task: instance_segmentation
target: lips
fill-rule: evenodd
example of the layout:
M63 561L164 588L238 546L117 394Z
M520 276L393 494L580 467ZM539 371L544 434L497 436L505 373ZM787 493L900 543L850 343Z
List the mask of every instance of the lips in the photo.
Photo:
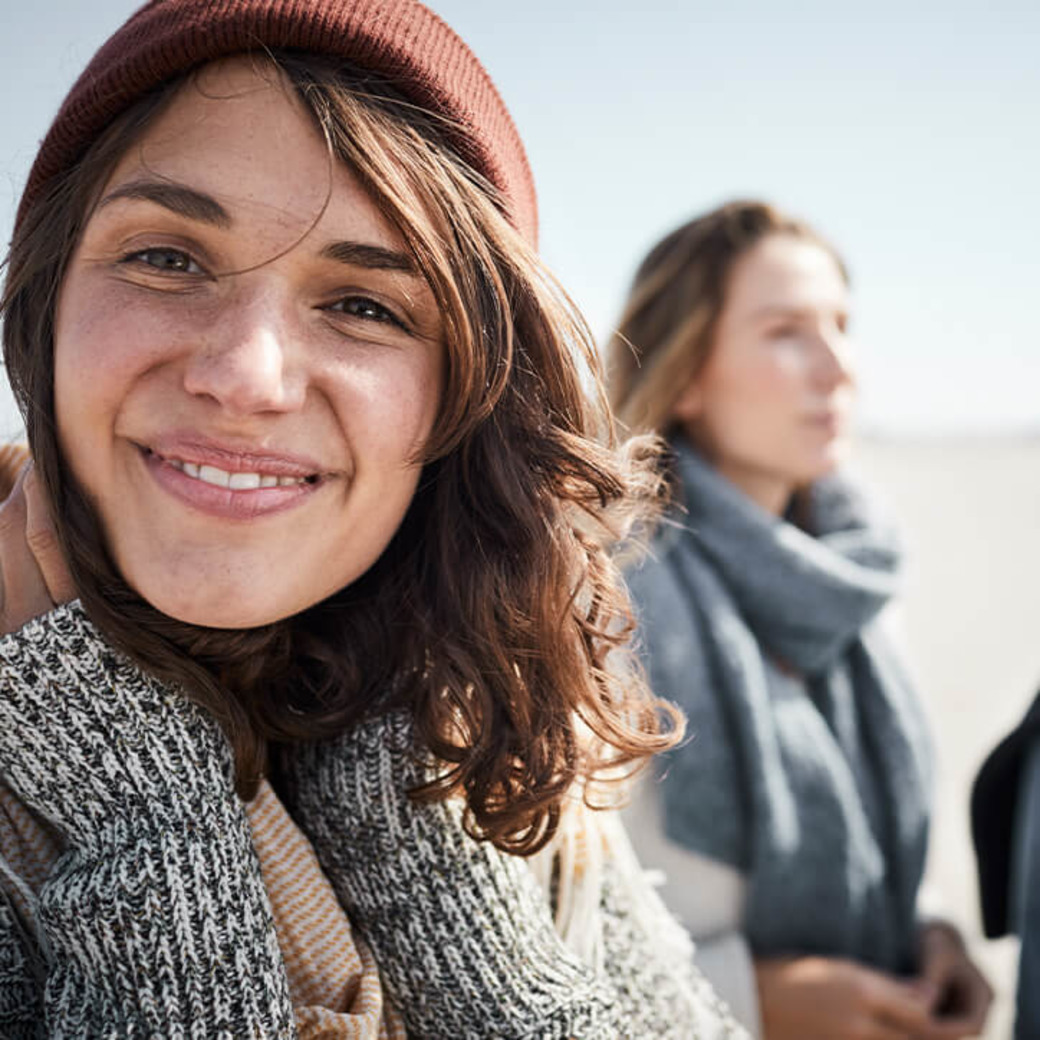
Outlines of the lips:
M227 486L220 474L256 474L262 478L271 477L313 481L330 472L328 468L314 459L294 451L272 448L234 439L215 439L189 431L172 431L153 438L139 441L138 446L194 477L199 478L203 468L218 472L208 474L218 486Z
M148 470L160 487L193 510L215 517L234 520L251 520L292 508L305 502L333 475L303 456L265 450L259 452L195 437L176 435L163 438L153 446L139 444L138 448Z
M841 407L830 407L811 412L806 417L806 421L810 426L831 434L837 434L845 428L848 418L848 411Z
M163 461L187 476L213 486L228 488L232 490L254 490L262 488L287 487L305 483L315 483L318 478L317 474L301 477L287 476L259 471L228 471L212 465L196 463L166 456Z

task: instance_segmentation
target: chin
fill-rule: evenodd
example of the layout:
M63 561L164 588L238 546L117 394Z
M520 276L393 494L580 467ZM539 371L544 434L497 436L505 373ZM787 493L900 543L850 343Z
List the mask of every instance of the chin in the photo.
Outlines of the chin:
M272 596L269 588L265 593L255 588L215 589L209 583L199 582L188 595L170 595L170 584L162 588L150 587L150 583L131 583L140 596L163 615L186 624L210 629L241 630L257 628L283 620L298 613L313 604L297 602L296 598Z
M812 459L808 460L805 467L806 479L808 483L829 475L846 464L851 453L851 440L845 437L838 437L823 445L819 451L813 453Z
M177 621L198 627L227 630L242 630L258 628L283 620L299 612L295 610L282 611L265 611L234 609L229 609L227 603L215 604L173 604L146 597L153 607L161 613Z
M848 461L852 453L852 443L848 438L843 438L833 443L827 454L827 458L828 472L845 465Z
M828 457L816 459L811 461L806 460L801 465L792 465L785 471L788 484L795 489L806 490L818 481L836 472L840 467L840 460Z
M811 480L819 479L830 475L840 468L845 463L845 455L840 456L836 455L821 459L815 467Z

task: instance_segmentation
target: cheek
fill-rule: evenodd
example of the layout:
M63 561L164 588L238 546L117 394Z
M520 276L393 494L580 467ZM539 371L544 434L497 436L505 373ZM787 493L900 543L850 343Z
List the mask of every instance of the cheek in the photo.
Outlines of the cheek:
M797 405L800 395L800 384L802 379L796 359L783 350L762 350L744 359L742 363L719 368L715 371L713 385L707 397L708 404L719 420L731 426L751 430L768 423Z
M440 402L441 390L439 350L419 347L414 351L390 351L378 356L336 366L330 383L329 396L333 402L342 427L346 430L360 466L367 460L378 461L380 465L410 463L426 442L436 418Z
M744 381L746 394L758 401L774 400L780 402L791 396L798 394L805 379L805 367L799 349L781 346L769 346L762 349L754 364L748 366Z
M133 387L135 379L159 362L172 342L171 331L162 315L142 307L140 298L100 280L72 274L61 292L55 322L55 392L59 424L84 412L102 413L117 407Z
M54 352L54 379L55 409L61 446L77 477L83 480L87 475L79 463L92 441L101 435L108 403L113 394L112 384L119 381L117 371L121 367L117 355L122 338L117 329L123 316L121 311L102 306L81 279L71 274L61 290L55 321Z
M725 358L726 363L714 365L706 385L701 427L707 441L719 456L745 459L768 460L788 450L791 435L795 432L803 395L802 386L804 379L796 356L776 344L738 357Z
M398 529L414 497L421 470L421 453L436 419L440 398L439 362L400 355L380 358L379 363L341 367L335 385L328 384L327 396L333 404L340 428L348 444L353 470L341 511L326 531L335 549L323 552L313 561L322 580L330 584L322 591L325 596L351 582L375 563Z

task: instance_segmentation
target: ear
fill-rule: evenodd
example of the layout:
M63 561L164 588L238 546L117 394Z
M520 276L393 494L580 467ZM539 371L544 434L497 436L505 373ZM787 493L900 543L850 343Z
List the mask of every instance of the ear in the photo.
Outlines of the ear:
M701 381L698 377L689 382L681 392L672 408L671 414L672 418L684 424L699 418L703 408L704 398Z

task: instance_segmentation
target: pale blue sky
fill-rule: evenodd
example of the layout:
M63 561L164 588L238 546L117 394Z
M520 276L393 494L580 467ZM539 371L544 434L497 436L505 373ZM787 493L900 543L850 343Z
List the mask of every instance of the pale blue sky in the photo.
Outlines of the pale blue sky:
M637 261L657 237L688 216L734 195L764 196L810 219L843 250L853 271L864 425L891 431L1040 428L1040 3L1030 0L847 3L819 0L729 0L724 4L600 0L434 0L432 6L470 42L498 82L527 143L540 194L543 252L602 338L609 332ZM64 93L98 44L138 5L132 0L0 0L0 241L7 243L15 204L36 146Z

